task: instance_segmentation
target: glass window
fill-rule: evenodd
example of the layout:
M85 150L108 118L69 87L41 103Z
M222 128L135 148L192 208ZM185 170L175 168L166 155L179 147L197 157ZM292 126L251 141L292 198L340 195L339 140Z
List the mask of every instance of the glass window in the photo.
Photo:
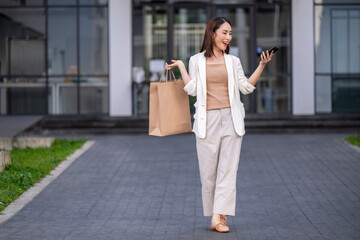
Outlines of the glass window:
M104 114L108 113L109 105L108 77L82 77L80 81L80 114Z
M213 0L214 3L219 4L237 4L241 3L239 4L244 3L253 3L257 0ZM216 16L220 16L222 15L218 15Z
M284 5L274 4L272 5L262 5L257 7L256 16L256 41L257 59L256 64L260 63L260 53L276 46L279 50L272 59L271 63L264 69L263 74L259 81L257 89L257 113L280 112L290 112L291 108L290 104L291 96L290 90L291 74L290 70L291 64L291 60L290 53L291 49L290 40L290 5Z
M13 9L0 8L0 24L1 28L0 35L0 114L43 114L47 112L47 102L45 58L45 13L44 8L11 8Z
M167 1L168 0L133 0L134 2L134 4L138 4L151 3L165 4Z
M45 74L45 60L44 56L45 52L44 49L45 43L44 39L29 38L25 39L20 37L21 38L8 38L9 47L9 51L10 61L9 59L10 66L8 74L15 75L40 75Z
M5 75L12 75L10 74L22 75L26 74L33 75L40 75L45 73L45 12L43 8L22 8L10 9L2 8L0 11L0 23L1 27L0 36L0 74Z
M316 76L315 83L316 83L315 87L316 93L316 112L321 113L331 113L332 111L332 97L331 92L332 88L331 84L331 76L324 76L318 75L320 76Z
M315 14L315 69L316 73L331 73L331 61L330 40L331 39L330 32L330 16L329 18L330 13L329 8L321 6L315 6L314 10Z
M360 41L360 5L358 6L315 6L315 67L316 73L356 73L360 72L360 60L358 57L360 54L360 48L357 46Z
M169 3L179 3L184 2L189 3L193 3L206 2L210 2L210 0L169 0Z
M265 4L273 3L273 1L265 0L213 0L214 3L219 4L243 4L250 3L248 4L255 3L267 3ZM276 0L277 3L290 4L291 0Z
M290 80L290 76L262 76L256 86L257 88L257 113L284 113L289 112L289 108L290 84L289 86Z
M332 30L332 73L360 73L360 49L359 45L360 39L360 7L356 10L352 10L332 9L331 14L332 24L331 22L332 27L331 32Z
M360 6L351 6L329 5L324 6L315 5L315 49L316 107L316 112L360 112L360 58L359 60L360 50L358 46L360 41Z
M134 6L133 25L133 76L134 86L133 84L134 112L135 115L148 114L149 85L148 81L158 81L164 68L165 61L167 57L167 19L166 6Z
M48 0L48 4L49 6L54 5L75 5L77 4L77 0Z
M48 106L48 110L49 114L77 114L77 76L67 76L65 77L49 77L49 85L48 83L49 89L48 102L49 102Z
M76 19L76 8L49 8L48 13L48 71L49 75L57 74L66 75L66 74L71 75L77 74L77 43L76 38L77 34Z
M79 0L79 4L82 5L106 5L108 4L108 0Z
M265 51L270 49L275 46L279 48L279 50L276 54L276 57L272 58L271 64L264 69L264 73L290 73L291 60L290 53L291 49L290 42L290 35L291 37L290 28L290 6L286 5L281 5L276 4L272 5L262 5L257 8L256 17L256 40L257 46L258 62L260 62L260 55L261 51Z
M315 4L338 4L355 3L355 4L359 3L359 0L315 0Z
M48 16L45 18L45 9L36 7L6 8L0 8L0 104L0 114L70 114L85 113L108 113L108 8L103 6L99 7L82 7L77 9L77 0L49 0ZM108 0L79 0L79 4L98 5L106 5ZM23 6L44 3L43 1L29 0L27 1L10 1L15 4L21 2ZM11 3L3 0L0 4ZM47 36L44 28L47 24ZM44 48L47 44L47 56ZM48 89L45 87L48 80ZM47 71L49 78L45 77ZM46 25L44 19L48 20ZM76 55L80 52L80 56Z
M360 113L360 74L354 75L347 74L343 75L339 74L335 74L332 79L332 83L333 87L332 92L333 96L332 103L333 108L333 112L345 112L353 113L355 112Z
M46 77L4 77L0 83L0 114L45 114L47 111L47 103L46 99L47 95L46 86Z
M75 77L70 79L66 78L65 77L64 82L59 82L56 84L57 88L53 89L57 92L54 92L54 96L53 96L57 102L55 102L56 104L56 114L77 114L78 112L78 96L77 77L76 79ZM56 78L52 78L52 79L48 81L54 83L56 80ZM60 78L57 80L61 80Z
M1 0L0 2L0 6L29 6L42 5L44 4L44 0L28 0L24 1L16 0Z
M108 20L107 8L103 7L85 7L80 9L80 74L108 74L108 24L107 20Z
M173 54L174 58L183 60L184 62L188 62L189 58L196 53L200 52L202 44L204 34L207 23L206 10L205 8L176 8L174 14L175 19L174 24L174 52Z

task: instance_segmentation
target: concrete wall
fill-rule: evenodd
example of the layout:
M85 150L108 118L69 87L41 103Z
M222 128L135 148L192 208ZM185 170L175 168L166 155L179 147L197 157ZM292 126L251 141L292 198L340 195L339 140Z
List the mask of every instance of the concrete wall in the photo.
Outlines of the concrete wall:
M292 83L292 106L294 115L311 115L315 113L314 88L314 66L314 37L313 0L292 0L292 7L292 65L293 76Z
M132 7L131 0L109 0L109 65L109 81L110 97L109 116L132 116L132 87L131 83L132 55L132 45L131 41L132 37Z

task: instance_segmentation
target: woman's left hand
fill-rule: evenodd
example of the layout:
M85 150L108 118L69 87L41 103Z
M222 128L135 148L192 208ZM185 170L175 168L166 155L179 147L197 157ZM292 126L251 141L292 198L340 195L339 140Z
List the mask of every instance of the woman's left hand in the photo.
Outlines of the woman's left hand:
M271 57L274 55L273 50L270 55L268 50L266 50L266 55L265 52L262 52L261 54L261 58L260 65L264 66L269 62L271 61Z

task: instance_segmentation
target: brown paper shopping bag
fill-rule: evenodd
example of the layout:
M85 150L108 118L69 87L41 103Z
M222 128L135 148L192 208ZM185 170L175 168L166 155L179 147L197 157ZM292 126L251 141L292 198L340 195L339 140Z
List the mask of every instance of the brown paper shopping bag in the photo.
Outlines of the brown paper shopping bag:
M181 80L176 80L174 74L172 72L173 81L168 81L168 74L170 75L168 70L166 70L166 81L160 81L165 73L165 69L159 81L150 83L149 117L149 135L158 136L165 136L182 133L191 132L191 122L189 102L188 96L184 90L184 82Z

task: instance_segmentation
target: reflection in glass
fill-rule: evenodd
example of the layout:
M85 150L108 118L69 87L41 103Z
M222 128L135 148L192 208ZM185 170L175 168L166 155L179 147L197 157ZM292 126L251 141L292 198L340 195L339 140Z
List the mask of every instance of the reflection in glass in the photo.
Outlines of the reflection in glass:
M103 7L87 7L83 8L80 8L80 74L108 74L108 30L107 25L108 15L107 8Z
M49 6L54 5L76 5L77 0L48 0L48 5L51 5Z
M134 67L140 67L144 71L146 81L150 78L151 74L149 70L149 63L151 59L166 59L167 35L167 21L166 8L162 6L143 6L134 8L133 27L134 41L133 46Z
M257 88L257 113L275 113L288 112L288 105L289 87L288 83L290 82L290 77L284 76L270 76L266 77L261 77L256 86Z
M330 75L328 76L316 76L315 82L316 108L316 112L321 113L331 113L332 111L332 97L331 92L332 88L331 84L331 77Z
M56 74L77 74L77 59L76 36L76 8L49 8L48 13L48 71L49 75Z
M230 4L245 3L251 3L249 4L256 2L256 0L213 0L214 3L219 4ZM221 15L216 15L219 16L223 16Z
M174 58L183 60L184 62L188 62L189 58L196 53L200 52L204 34L207 22L206 13L206 8L176 8L174 11L174 18L175 16L174 25Z
M148 81L154 81L159 80L162 70L164 66L164 62L167 56L167 23L166 6L134 6L133 25L133 81L135 82L133 86L133 99L134 113L135 115L148 114L149 85Z
M81 114L108 114L109 105L108 98L109 100L108 81L108 77L82 77L80 81L80 110Z
M202 2L207 3L211 1L209 0L169 0L169 3L174 3L189 2L197 3Z
M49 114L77 114L77 76L67 76L65 77L49 77L49 82L48 86L49 88L48 103L48 108Z
M266 0L213 0L214 3L219 4L238 4L238 3L243 4L250 3L248 4L255 3L264 3L269 4L267 3L272 3L272 1ZM291 0L276 0L276 2L286 4L290 4Z
M9 75L13 74L20 75L28 74L35 75L41 75L45 73L45 12L43 8L20 8L12 9L0 8L0 24L1 28L0 35L0 74L5 75Z
M347 112L352 113L356 113L354 112L360 113L360 74L334 74L332 80L333 87L332 92L333 97L332 108L333 106L332 112L338 112L345 113Z
M47 113L46 104L47 104L46 99L47 92L46 90L45 77L20 77L16 78L3 78L0 84L0 114L45 114Z
M258 5L256 12L256 33L257 53L268 50L275 46L279 48L279 50L272 59L270 63L265 68L262 76L257 84L257 113L286 112L290 112L291 107L290 106L290 81L291 83L290 70L291 63L290 52L291 48L290 41L290 7L287 5L282 5L275 4L271 5ZM261 59L257 55L257 65Z
M48 99L49 103L49 114L77 114L78 110L78 94L77 89L78 85L76 76L69 76L65 77L53 77L49 78L49 95ZM81 77L80 84L80 114L107 114L109 108L108 77L104 76L105 77Z
M358 9L333 9L331 12L331 24L332 28L331 30L332 34L331 38L332 42L332 73L360 73L360 49L359 45L360 39L360 5Z
M359 2L359 0L315 0L314 2L317 4L324 4L322 3L329 4L340 4L351 3L358 4Z
M261 5L257 7L256 18L256 35L257 53L259 54L263 51L268 50L275 46L279 48L279 50L276 54L276 57L274 57L269 65L264 69L264 73L290 73L291 60L290 55L290 7L287 5L282 5L275 4L271 5ZM258 55L258 62L260 62L260 55Z
M58 110L57 114L77 114L77 106L78 108L77 99L77 84L75 83L67 83L63 84L59 84L57 95L58 97Z
M339 112L343 113L350 112L360 112L360 50L358 46L360 39L360 6L351 6L329 5L327 6L315 5L315 51L316 93L316 112Z
M45 55L45 13L44 8L14 8L10 9L2 8L0 10L0 92L0 114L43 114L47 112L46 105L46 100ZM20 75L17 77L12 77L12 75ZM26 75L31 75L34 77L26 77Z
M108 0L79 0L79 4L82 5L104 5L108 4Z
M133 0L133 1L135 5L137 4L152 3L164 4L168 1L166 0Z
M331 55L330 44L331 38L330 33L330 13L329 8L321 6L315 6L314 8L315 32L314 36L315 40L315 73L331 73Z
M13 38L8 38L8 42L10 50L8 55L10 55L10 70L7 74L16 75L38 75L45 74L45 60L44 56L45 52L44 45L45 47L45 40L40 38L41 39L27 38L29 39L19 38Z
M29 6L42 5L44 4L44 0L28 0L24 1L16 0L1 0L0 2L0 6Z

